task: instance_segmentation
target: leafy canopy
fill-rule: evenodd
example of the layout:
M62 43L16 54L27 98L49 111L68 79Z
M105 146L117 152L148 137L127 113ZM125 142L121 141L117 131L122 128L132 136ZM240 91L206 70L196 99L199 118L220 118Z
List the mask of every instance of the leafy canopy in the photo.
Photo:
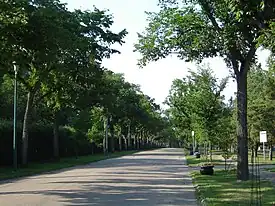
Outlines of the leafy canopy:
M164 58L170 54L177 54L179 58L189 61L200 61L204 58L219 56L225 59L226 63L237 73L243 69L239 66L249 59L248 63L254 60L257 41L262 34L263 28L269 28L268 21L274 17L274 12L272 13L274 5L274 1L250 1L250 2L238 0L188 0L184 1L178 0L160 0L161 11L157 13L148 12L148 26L142 34L138 34L139 38L138 42L135 46L136 50L142 54L142 58L138 61L140 66L144 66L149 62Z

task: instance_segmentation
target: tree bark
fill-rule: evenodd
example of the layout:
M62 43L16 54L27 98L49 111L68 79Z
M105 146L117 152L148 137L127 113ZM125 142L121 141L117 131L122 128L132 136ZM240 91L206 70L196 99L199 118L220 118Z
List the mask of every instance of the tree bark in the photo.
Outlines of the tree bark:
M248 140L247 119L247 70L245 69L241 69L241 71L236 75L237 81L237 143L238 141L237 150L237 179L240 180L245 181L249 179L248 158ZM244 67L243 64L242 67Z
M54 158L58 160L59 158L59 126L58 117L58 113L56 113L54 117L53 130L53 144L54 154Z
M114 138L114 134L115 136L114 132L115 134L114 127L113 123L110 123L110 132L111 136L110 143L110 148L111 146L110 151L113 153L115 151Z
M127 139L123 134L123 138L125 146L125 150L128 150L128 146Z
M128 145L128 149L131 149L131 128L129 123L128 128L128 135L127 133L128 142L127 140Z
M137 141L136 134L133 134L133 149L137 149Z
M34 92L30 91L29 91L27 95L27 100L24 117L23 123L22 138L22 165L27 165L28 161L28 139L30 118L33 104L34 98Z
M119 142L119 151L122 151L122 135L120 130L118 134Z
M270 147L270 149L269 158L271 162L273 159L273 146L271 142Z
M139 151L140 147L140 133L137 137L137 148Z
M104 144L105 142L104 147L104 153L105 155L109 152L109 148L108 133L108 129L109 125L108 118L106 118L105 127L105 136L104 140L105 138Z

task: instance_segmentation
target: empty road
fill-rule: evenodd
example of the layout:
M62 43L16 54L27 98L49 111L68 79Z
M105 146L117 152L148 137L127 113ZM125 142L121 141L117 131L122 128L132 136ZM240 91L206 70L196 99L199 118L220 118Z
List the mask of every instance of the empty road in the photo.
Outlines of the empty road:
M118 158L105 160L87 165L68 169L48 174L38 175L8 182L0 182L0 206L67 206L71 205L80 206L88 205L95 206L190 206L196 205L194 190L191 179L188 174L188 168L184 163L184 158L182 149L167 149L140 152L135 154Z

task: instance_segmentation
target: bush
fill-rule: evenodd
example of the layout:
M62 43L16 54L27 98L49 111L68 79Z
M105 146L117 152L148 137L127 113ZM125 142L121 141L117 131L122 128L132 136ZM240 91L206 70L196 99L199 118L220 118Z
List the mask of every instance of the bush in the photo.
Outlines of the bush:
M101 149L94 144L89 141L86 135L81 132L76 130L70 126L59 127L59 143L60 157L66 157L82 155L86 155L101 152ZM29 131L28 161L47 161L53 159L53 129L51 125L34 124L30 126ZM11 121L0 120L0 165L11 165L13 160L13 152L12 148L13 142L13 122ZM17 145L18 159L19 165L21 161L22 129L22 124L19 123L17 126Z

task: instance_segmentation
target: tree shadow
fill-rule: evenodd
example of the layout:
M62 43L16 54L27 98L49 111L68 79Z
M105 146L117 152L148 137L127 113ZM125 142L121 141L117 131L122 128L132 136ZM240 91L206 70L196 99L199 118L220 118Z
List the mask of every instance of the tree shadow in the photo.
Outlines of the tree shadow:
M161 206L168 205L172 206L189 205L187 206L197 205L194 193L192 182L188 172L188 168L179 156L183 153L178 153L178 155L166 155L170 152L166 150L160 150L160 154L155 155L156 151L151 155L147 152L138 154L139 158L131 156L103 161L52 174L41 175L27 178L22 181L15 182L4 187L0 187L0 205L10 205L8 201L18 196L23 197L27 197L33 200L34 205L43 200L44 205L93 205L97 206L122 205L152 206L156 205ZM26 199L22 198L20 203L25 204Z

